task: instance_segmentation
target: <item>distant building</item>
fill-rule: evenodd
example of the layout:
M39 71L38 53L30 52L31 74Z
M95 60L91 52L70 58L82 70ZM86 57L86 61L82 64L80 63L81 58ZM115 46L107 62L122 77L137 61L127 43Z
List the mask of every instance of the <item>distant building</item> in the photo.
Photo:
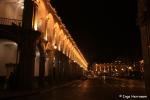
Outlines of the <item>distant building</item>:
M124 58L119 57L117 58L112 62L110 63L97 63L93 64L93 67L92 67L95 74L98 75L106 75L114 77L124 77L128 78L126 77L132 78L132 74L133 75L135 79L137 77L134 75L135 73L140 75L140 73L143 73L142 67L143 68L140 64L139 61L135 61L133 62L127 58L126 57ZM140 77L139 75L138 79Z

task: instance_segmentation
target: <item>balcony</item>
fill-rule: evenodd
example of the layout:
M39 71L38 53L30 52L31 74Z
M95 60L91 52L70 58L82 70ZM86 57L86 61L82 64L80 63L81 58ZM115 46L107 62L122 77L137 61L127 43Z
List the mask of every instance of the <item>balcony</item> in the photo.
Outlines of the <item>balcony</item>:
M13 25L14 24L18 26L22 26L22 20L13 19L3 18L0 17L0 25Z

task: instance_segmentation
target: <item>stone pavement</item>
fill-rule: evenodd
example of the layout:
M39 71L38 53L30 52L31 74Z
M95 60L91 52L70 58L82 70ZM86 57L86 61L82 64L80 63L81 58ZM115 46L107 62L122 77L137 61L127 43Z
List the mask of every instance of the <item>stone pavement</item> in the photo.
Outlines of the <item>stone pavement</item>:
M13 90L6 90L0 91L0 100L12 99L16 97L23 97L32 95L36 95L37 94L46 92L51 91L55 89L60 88L66 86L70 84L74 84L72 83L80 81L82 80L77 80L73 81L61 84L52 86L50 87L39 88L31 90L19 91L15 90L17 91Z

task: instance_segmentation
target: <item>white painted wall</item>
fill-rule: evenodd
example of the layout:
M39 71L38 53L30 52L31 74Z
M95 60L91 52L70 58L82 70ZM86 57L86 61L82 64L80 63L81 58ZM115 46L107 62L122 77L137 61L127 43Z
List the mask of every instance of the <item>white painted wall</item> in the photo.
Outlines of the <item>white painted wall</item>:
M5 64L10 63L14 63L15 64L16 63L17 49L17 44L13 42L4 40L0 40L0 76L5 76L9 74L7 71ZM10 72L10 69L9 70Z

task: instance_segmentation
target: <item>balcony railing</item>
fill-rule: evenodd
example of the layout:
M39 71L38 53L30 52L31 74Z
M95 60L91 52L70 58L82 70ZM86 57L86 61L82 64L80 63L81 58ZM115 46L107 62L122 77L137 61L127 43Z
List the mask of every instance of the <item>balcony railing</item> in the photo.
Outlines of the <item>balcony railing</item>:
M22 20L13 19L3 18L0 17L0 24L3 25L9 25L16 24L18 26L22 26Z

